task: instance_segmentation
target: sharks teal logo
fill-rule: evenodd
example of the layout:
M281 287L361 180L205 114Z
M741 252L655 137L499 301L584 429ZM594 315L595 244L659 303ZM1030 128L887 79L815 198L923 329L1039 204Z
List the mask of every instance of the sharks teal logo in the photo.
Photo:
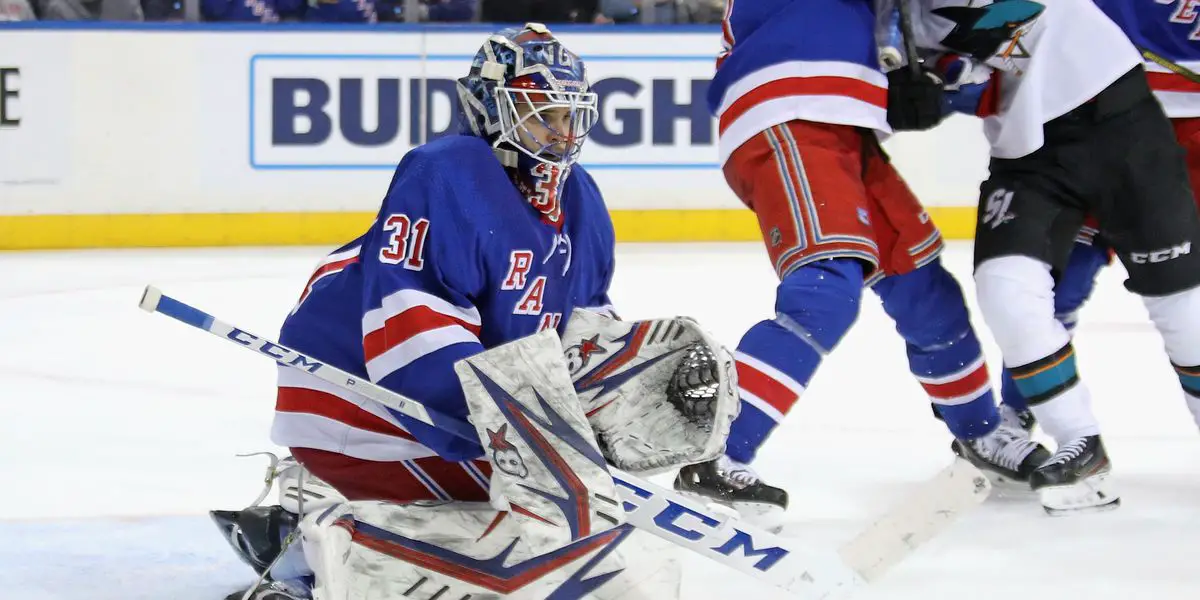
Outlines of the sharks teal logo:
M1021 42L1027 25L1036 19L1046 9L1044 5L1027 0L998 0L985 5L943 7L932 10L934 14L954 22L955 26L942 42L944 46L962 54L970 55L981 62L997 56L1004 60L1030 57L1029 53Z

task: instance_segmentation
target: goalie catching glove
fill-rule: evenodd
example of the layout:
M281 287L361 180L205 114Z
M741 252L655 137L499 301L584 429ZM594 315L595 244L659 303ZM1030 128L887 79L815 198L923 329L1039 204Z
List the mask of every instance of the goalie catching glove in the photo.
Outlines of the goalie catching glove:
M616 467L639 475L651 475L714 458L722 453L729 430L739 408L734 361L730 353L689 318L681 317L643 321L620 321L587 311L575 310L562 337L569 371L577 394L606 459Z

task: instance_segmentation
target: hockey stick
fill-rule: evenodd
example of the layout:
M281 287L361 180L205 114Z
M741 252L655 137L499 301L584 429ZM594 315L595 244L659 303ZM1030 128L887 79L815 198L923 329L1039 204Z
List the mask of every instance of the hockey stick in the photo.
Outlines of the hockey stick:
M958 514L983 501L991 490L986 478L964 461L958 460L919 490L918 494L896 507L836 552L803 550L794 543L736 519L723 517L700 503L636 477L613 469L611 474L621 490L627 522L640 529L775 586L811 600L827 598L878 578L889 568L949 525ZM303 370L327 382L355 392L410 417L463 438L478 442L478 435L471 425L427 408L413 400L303 354L233 326L148 286L139 304L144 311L157 312L272 358L279 364Z
M912 20L906 0L896 0L894 5L888 16L887 32L888 42L879 49L878 56L881 66L889 70L894 70L904 62L913 75L920 75L920 66L921 62L912 31Z
M920 62L914 36L911 15L907 4L909 0L896 0L897 4L898 20L904 48L909 70L913 75L920 76Z
M1161 56L1148 49L1143 48L1139 48L1141 54L1144 58L1169 70L1185 78L1194 83L1200 83L1200 75L1193 71Z
M878 54L880 65L888 70L893 70L901 66L904 59L901 49L903 42L899 29L899 14L898 10L890 10L888 13L888 20L886 30L887 38L887 43L882 45L879 49Z

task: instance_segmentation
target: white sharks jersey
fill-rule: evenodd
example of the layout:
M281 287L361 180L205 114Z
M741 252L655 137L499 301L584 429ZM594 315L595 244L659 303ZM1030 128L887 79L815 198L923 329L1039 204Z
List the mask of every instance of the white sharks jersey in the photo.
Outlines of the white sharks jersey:
M920 47L966 54L994 69L979 112L995 158L1017 158L1033 152L1043 145L1043 125L1086 103L1142 61L1139 53L1120 28L1089 0L1043 0L1044 4L1028 0L904 0L912 7L915 43Z

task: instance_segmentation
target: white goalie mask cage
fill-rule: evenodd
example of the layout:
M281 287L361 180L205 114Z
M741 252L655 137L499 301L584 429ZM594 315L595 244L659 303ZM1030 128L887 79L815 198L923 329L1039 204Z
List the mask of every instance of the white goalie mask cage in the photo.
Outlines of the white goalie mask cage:
M565 169L578 161L585 141L599 117L598 98L588 84L583 61L554 38L545 26L530 22L520 29L508 29L489 37L476 56L470 75L459 80L459 94L465 119L472 133L486 138L495 147L512 148L539 162Z

